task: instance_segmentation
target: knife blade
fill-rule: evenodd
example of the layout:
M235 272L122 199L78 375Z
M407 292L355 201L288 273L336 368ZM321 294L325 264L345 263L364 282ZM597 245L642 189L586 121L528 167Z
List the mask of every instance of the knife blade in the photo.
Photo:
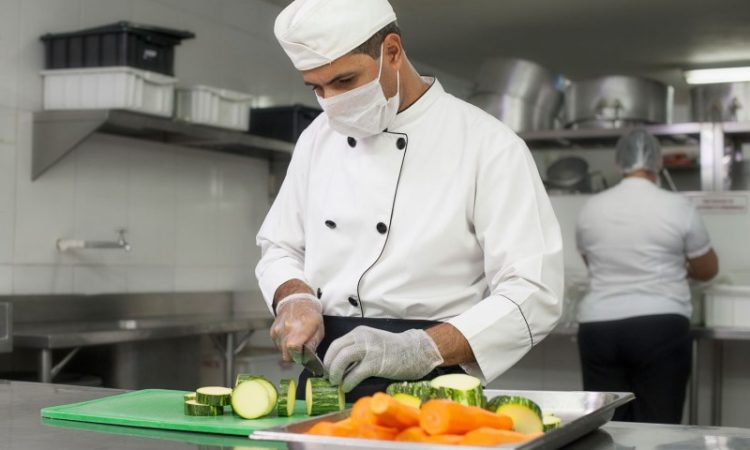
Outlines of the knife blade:
M311 372L314 376L319 377L325 376L325 370L322 362L315 352L308 345L304 345L299 353L297 352L292 352L292 359L297 363L302 365Z

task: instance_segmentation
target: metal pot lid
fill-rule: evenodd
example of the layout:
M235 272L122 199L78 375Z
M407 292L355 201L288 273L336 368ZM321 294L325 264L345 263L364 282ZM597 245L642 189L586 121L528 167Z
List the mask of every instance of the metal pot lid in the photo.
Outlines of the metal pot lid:
M572 188L585 179L589 171L589 165L585 160L579 157L564 157L559 159L550 165L547 170L547 182L551 185L564 188Z

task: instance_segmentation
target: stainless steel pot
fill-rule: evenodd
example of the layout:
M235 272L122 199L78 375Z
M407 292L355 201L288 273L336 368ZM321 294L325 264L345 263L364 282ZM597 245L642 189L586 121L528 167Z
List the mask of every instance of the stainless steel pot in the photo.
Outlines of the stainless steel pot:
M533 62L520 59L504 58L493 58L484 61L480 67L472 94L468 100L505 123L516 132L549 129L554 128L554 120L559 114L562 102L561 78L545 68Z
M548 167L546 172L547 176L545 182L546 186L550 189L559 190L567 192L581 192L586 193L591 192L592 188L588 162L583 159L578 157L563 157L554 162Z
M692 119L697 122L750 121L750 82L739 82L737 83L728 83L701 85L691 89L692 111Z
M575 128L616 128L630 125L664 123L671 121L673 102L673 88L657 81L627 76L608 76L598 78L574 82L567 87L565 101L565 126Z

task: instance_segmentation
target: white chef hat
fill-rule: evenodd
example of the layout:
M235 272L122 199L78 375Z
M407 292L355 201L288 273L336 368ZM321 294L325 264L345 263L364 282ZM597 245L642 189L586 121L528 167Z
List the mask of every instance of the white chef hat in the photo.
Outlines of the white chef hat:
M295 0L280 13L275 22L274 32L276 37L296 68L301 71L313 69L328 64L358 47L387 25L396 21L396 15L388 0Z

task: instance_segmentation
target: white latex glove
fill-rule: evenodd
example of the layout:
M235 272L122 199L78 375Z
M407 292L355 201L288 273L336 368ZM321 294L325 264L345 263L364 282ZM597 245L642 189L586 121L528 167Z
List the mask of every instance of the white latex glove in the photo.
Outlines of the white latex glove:
M414 380L422 378L444 361L436 345L426 332L422 330L412 329L402 333L392 333L365 326L359 326L347 334L334 341L327 351L324 363L330 382L334 385L342 384L344 391L349 392L366 378L379 377L397 380Z
M276 307L276 318L270 330L271 336L277 347L281 350L284 361L292 361L292 354L302 354L302 349L304 345L314 351L324 336L324 330L322 312L322 305L319 299L311 294L293 294L279 301Z

